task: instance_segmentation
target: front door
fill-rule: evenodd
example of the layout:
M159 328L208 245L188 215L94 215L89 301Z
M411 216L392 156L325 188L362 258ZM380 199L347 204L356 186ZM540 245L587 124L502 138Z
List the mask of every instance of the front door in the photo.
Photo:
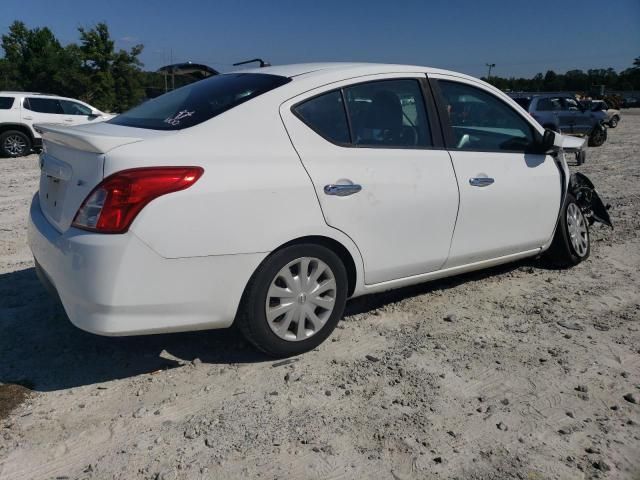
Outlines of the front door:
M395 74L362 79L324 87L291 100L281 107L281 114L290 137L314 185L327 224L347 234L355 243L363 256L366 284L373 284L428 272L440 269L447 259L458 207L458 189L450 158L434 131L438 127L435 113L424 75Z
M509 104L479 83L445 75L432 75L438 79L434 87L438 95L447 135L447 141L460 188L460 206L449 258L445 267L455 267L539 248L551 238L560 207L561 189L560 174L553 158L547 155L527 153L534 139L533 126Z

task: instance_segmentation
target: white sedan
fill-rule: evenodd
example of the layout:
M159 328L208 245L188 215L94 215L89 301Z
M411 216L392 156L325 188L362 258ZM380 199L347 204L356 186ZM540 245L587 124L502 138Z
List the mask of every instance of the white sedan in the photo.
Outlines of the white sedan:
M57 292L71 321L82 329L102 335L129 335L230 327L235 322L254 345L273 356L294 355L314 348L329 336L343 314L346 299L541 255L561 266L571 266L589 257L589 224L596 220L610 224L609 217L588 178L569 174L563 152L580 150L584 141L545 131L510 98L488 84L463 74L416 66L361 64L307 64L271 67L214 76L153 99L105 123L77 127L39 126L44 135L40 188L31 205L29 240L40 278Z

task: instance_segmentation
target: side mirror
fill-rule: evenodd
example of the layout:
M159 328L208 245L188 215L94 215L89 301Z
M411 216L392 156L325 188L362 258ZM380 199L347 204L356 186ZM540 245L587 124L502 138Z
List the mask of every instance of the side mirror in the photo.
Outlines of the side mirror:
M547 152L553 149L555 144L556 136L556 132L549 129L545 129L545 131L543 135L540 139L538 143L539 149L542 152Z
M95 118L102 116L102 112L99 111L94 109L95 110L92 110L88 117Z

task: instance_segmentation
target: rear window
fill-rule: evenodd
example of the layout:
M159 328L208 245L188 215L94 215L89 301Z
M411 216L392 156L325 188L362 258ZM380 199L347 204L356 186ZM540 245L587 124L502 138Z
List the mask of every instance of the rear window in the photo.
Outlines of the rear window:
M12 108L14 102L14 98L12 97L0 97L0 110L8 109Z
M218 75L205 79L175 90L148 101L112 119L109 123L126 126L158 130L181 130L204 122L232 108L289 82L290 78L266 74L237 73L233 74Z
M514 101L520 105L523 109L528 110L531 100L530 98L523 97L519 97L517 98L513 98Z

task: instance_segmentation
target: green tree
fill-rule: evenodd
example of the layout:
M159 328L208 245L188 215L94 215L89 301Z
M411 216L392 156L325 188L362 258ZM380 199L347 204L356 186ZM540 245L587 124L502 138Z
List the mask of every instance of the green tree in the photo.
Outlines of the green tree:
M89 81L83 97L87 101L102 109L112 111L120 111L130 108L139 102L143 96L141 67L141 63L138 58L143 49L143 45L135 45L130 51L120 50L116 51L114 42L105 23L99 23L94 27L90 29L79 28L81 44L79 48L84 71Z
M4 88L11 88L60 94L65 94L69 92L72 78L80 73L78 59L74 57L72 50L62 47L49 28L42 28L28 29L23 22L17 21L10 26L8 33L2 36L1 46L5 53L1 69L4 84Z

